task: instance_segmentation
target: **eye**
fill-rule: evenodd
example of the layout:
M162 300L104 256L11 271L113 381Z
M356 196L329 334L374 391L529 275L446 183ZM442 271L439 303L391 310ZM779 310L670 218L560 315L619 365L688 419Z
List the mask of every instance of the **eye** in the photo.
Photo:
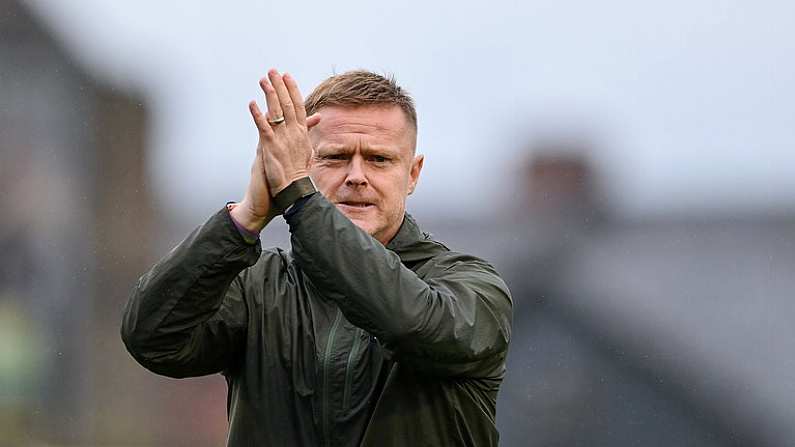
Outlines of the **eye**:
M385 163L389 161L389 158L381 155L375 155L371 157L371 160L377 163Z
M338 153L337 154L331 153L333 154L329 154L321 155L319 158L323 160L332 161L338 161L347 159L347 155Z

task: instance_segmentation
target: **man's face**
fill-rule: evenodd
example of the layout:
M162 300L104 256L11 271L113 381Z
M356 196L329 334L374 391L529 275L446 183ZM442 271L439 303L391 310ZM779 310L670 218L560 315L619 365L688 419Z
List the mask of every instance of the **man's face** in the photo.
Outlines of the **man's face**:
M395 236L403 220L406 197L414 191L423 163L423 156L414 156L416 134L401 108L397 106L367 106L350 107L329 106L319 110L322 120L309 132L314 150L309 172L320 192L356 225L385 245Z

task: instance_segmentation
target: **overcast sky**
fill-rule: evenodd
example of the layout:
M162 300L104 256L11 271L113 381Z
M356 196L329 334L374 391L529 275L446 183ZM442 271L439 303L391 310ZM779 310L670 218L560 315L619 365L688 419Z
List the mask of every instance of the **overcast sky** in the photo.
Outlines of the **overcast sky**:
M257 138L245 104L259 95L257 81L270 66L292 72L306 92L331 73L360 67L392 73L416 98L420 122L419 149L427 158L419 188L409 207L419 214L442 212L463 216L478 215L510 202L516 173L530 138L542 135L582 135L598 143L592 155L606 179L619 210L632 216L674 213L734 212L795 210L795 2L699 1L639 2L533 1L445 2L406 0L399 2L237 2L157 1L39 0L31 3L80 62L100 77L143 93L153 113L150 168L160 199L188 215L205 215L224 202L241 198Z

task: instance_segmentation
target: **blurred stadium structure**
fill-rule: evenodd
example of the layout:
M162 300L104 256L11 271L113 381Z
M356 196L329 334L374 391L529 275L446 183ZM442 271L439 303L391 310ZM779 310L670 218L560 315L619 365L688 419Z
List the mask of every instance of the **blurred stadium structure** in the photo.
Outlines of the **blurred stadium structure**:
M223 382L219 378L172 388L173 383L144 373L127 355L119 338L120 313L130 285L155 258L150 237L160 225L145 178L146 137L149 124L147 111L136 94L107 86L75 66L68 54L19 3L3 0L0 9L0 83L0 130L2 149L0 156L0 203L5 210L0 226L0 362L0 445L174 445L189 442L220 444L224 428Z
M596 139L561 135L519 143L527 155L510 210L493 208L491 219L452 222L439 215L422 219L427 228L449 244L493 260L512 287L516 305L509 369L497 409L504 446L795 446L795 299L795 214L661 216L647 219L628 219L616 213L604 191L609 179L590 157L600 149ZM0 225L0 445L222 445L225 433L225 387L220 377L176 381L158 378L138 367L126 353L118 335L120 310L135 279L165 251L162 240L174 241L187 230L156 205L146 168L151 117L140 93L105 83L75 64L70 54L18 1L0 0L0 207L4 210Z

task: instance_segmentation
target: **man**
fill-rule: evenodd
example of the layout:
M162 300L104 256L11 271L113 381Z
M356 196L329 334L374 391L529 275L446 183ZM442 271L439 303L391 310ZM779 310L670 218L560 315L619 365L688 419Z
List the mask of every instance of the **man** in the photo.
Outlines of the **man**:
M304 102L292 76L272 70L259 82L266 95L267 115L252 101L249 108L259 132L259 145L244 200L221 209L140 279L125 310L121 337L136 360L155 373L179 378L223 372L228 382L229 445L318 446L496 446L495 406L510 335L512 301L506 286L492 267L476 257L453 252L423 233L405 210L405 198L414 191L423 165L423 156L415 154L417 124L413 101L393 80L358 70L326 79ZM258 235L271 219L283 212L291 233L292 252L259 249Z

